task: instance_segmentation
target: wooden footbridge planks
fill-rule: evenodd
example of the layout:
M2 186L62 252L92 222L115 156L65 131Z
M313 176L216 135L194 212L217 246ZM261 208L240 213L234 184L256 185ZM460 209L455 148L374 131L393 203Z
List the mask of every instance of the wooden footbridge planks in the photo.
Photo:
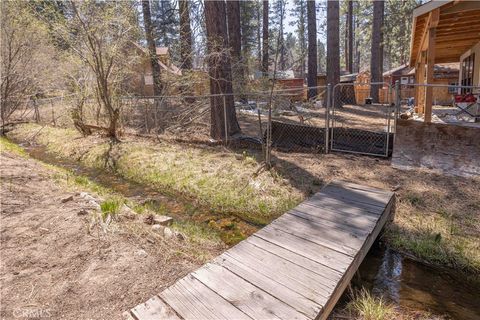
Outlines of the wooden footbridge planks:
M382 228L390 217L394 202L394 193L341 181L334 181L313 196L201 268L189 274L156 296L130 310L128 317L139 320L166 319L286 319L326 319L340 297Z

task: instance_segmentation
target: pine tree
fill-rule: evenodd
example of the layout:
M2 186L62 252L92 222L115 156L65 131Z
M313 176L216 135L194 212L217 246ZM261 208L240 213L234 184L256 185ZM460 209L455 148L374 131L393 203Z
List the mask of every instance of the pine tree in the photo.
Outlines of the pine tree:
M267 0L263 0L262 21L262 71L265 77L268 73L269 61L269 1Z
M192 55L193 51L192 44L192 38L190 22L190 16L189 5L188 0L179 0L180 22L180 37L181 67L184 69L192 69Z
M308 87L317 87L317 39L316 16L316 12L315 1L309 1L307 5L308 19L308 81L307 83ZM308 91L308 99L314 98L317 94L317 88L310 88Z
M353 44L354 40L353 27L353 0L349 0L348 2L347 21L347 44L346 48L347 52L346 67L349 73L353 73Z
M383 73L383 24L384 8L384 4L383 0L375 0L373 3L373 19L372 30L371 53L371 65L370 63L371 81L373 83L378 83L383 81L382 75ZM381 87L378 85L372 85L370 94L374 102L378 102L379 95L378 90Z
M328 1L327 6L327 83L329 83L333 86L340 82L340 52L339 29L339 4L338 0L334 0L332 1Z
M237 120L232 93L232 80L230 56L228 53L228 39L225 2L222 0L218 1L205 1L205 19L207 35L208 62L210 81L210 91L211 95L227 94L223 96L215 96L211 97L211 137L217 139L225 139L226 136L230 136L239 132L240 128ZM227 132L224 131L227 126Z

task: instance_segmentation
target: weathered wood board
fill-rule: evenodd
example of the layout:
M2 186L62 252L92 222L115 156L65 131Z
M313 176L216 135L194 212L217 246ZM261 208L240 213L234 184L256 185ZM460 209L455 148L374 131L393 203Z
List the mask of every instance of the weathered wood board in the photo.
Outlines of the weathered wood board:
M130 310L129 316L137 320L168 319L296 319L302 320L326 319L340 297L374 241L390 216L393 207L394 193L341 181L334 181L315 195L202 267L183 278L146 302Z

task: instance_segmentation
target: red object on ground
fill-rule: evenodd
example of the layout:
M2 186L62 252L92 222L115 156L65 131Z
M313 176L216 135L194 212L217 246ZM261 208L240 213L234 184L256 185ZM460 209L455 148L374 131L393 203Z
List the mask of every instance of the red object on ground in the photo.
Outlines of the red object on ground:
M462 95L455 95L455 102L464 102L464 96Z
M472 103L476 102L476 98L473 94L469 93L471 94L467 94L466 97L465 95L463 100L464 102L468 102Z

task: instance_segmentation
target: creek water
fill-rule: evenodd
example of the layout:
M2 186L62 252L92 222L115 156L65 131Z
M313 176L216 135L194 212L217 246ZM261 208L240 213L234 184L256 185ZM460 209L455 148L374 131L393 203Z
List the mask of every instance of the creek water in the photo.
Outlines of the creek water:
M365 287L375 294L381 295L401 308L412 310L425 311L435 315L443 315L450 319L473 320L480 320L480 281L474 279L475 277L462 274L453 270L437 268L412 260L393 250L381 244L377 240L362 263L351 284L355 288ZM147 199L153 206L162 206L170 215L182 219L190 219L197 223L209 223L213 219L217 222L224 220L235 221L235 228L229 227L220 231L224 233L222 237L226 243L231 245L256 231L260 227L249 224L235 217L221 216L210 212L207 208L203 208L190 203L185 199L163 193L154 188L130 181L112 173L103 170L84 167L75 161L62 159L49 154L43 146L35 145L21 145L30 156L44 162L71 170L76 174L83 175L103 186L111 189L130 199L140 201ZM348 294L344 294L343 302L348 301Z

